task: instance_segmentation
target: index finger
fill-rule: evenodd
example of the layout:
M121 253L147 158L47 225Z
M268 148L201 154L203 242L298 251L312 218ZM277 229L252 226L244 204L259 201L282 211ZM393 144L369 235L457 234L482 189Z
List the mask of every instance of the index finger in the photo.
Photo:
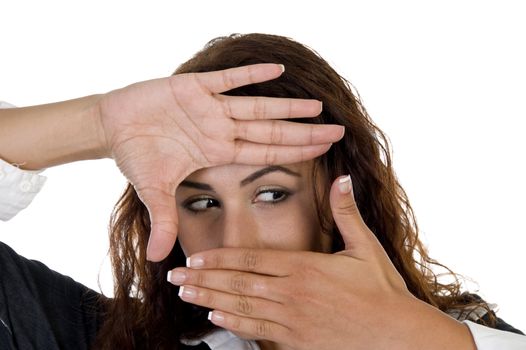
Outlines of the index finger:
M235 248L218 248L194 254L187 259L187 267L198 269L219 269L243 271L279 277L283 277L290 276L296 269L297 264L301 261L301 252L284 251L265 249Z
M279 77L284 71L284 66L279 64L267 63L256 64L238 67L217 71L199 73L195 73L195 77L198 79L199 83L213 93L218 94L242 86L267 81Z

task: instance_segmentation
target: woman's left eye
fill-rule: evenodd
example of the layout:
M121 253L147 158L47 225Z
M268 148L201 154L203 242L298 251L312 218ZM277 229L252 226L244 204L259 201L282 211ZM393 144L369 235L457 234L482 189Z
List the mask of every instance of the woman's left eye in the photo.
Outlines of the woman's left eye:
M254 201L255 202L276 203L285 200L290 194L282 190L265 190L258 193Z

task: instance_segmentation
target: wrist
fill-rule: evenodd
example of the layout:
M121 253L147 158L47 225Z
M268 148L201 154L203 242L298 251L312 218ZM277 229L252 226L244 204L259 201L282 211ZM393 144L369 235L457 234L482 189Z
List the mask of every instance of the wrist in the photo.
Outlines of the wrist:
M420 349L424 348L429 350L442 349L476 350L476 346L468 326L450 316L433 306L413 297L414 300L410 301L411 307L407 309L412 311L406 314L404 323L408 326L409 334L406 334L411 341L411 349Z
M64 127L56 126L57 131L54 131L58 140L53 149L48 153L55 155L55 159L50 158L52 165L62 164L77 161L99 159L108 157L103 131L100 124L100 120L98 110L98 105L101 95L91 95L85 97L60 103L60 108L56 108L57 122L62 120ZM62 128L65 134L59 134Z
M103 95L93 95L89 96L90 102L85 112L86 115L84 119L87 123L93 137L91 141L92 143L92 156L94 159L105 158L111 158L111 153L102 122L101 109L101 102Z

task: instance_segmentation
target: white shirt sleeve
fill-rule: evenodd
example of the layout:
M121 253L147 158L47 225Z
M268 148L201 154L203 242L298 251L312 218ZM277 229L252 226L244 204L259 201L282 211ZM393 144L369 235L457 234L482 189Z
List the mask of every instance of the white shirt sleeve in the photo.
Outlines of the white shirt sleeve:
M46 176L39 175L40 171L33 171L23 170L0 159L0 220L5 221L10 219L23 209L27 207L42 188L46 180Z
M498 330L481 325L471 321L463 321L469 328L473 337L478 350L526 350L526 336L510 332Z
M5 221L10 219L23 209L28 206L43 186L46 180L46 176L39 175L42 171L35 171L23 170L0 159L0 220ZM7 103L0 101L0 108L12 108L13 106Z

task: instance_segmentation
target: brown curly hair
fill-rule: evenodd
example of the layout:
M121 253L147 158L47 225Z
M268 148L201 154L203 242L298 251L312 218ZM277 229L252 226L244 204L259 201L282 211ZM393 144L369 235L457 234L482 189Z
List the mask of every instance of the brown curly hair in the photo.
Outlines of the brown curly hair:
M461 284L457 275L429 257L418 236L418 228L411 205L392 168L389 142L383 132L372 122L353 87L313 50L288 38L263 34L246 34L214 39L192 58L177 69L175 74L212 71L258 63L278 63L286 65L286 72L277 79L268 82L246 86L229 91L228 95L287 97L315 99L323 102L323 112L319 117L293 121L344 125L346 129L344 139L332 145L328 152L315 160L315 173L325 174L322 184L329 188L333 179L342 174L351 174L356 202L366 224L377 237L413 295L445 312L453 310L466 314L475 306L488 307L483 301L474 299L461 292ZM150 227L149 214L129 183L113 212L110 227L110 251L114 274L114 298L107 301L105 321L98 334L96 347L103 349L178 349L181 337L192 338L205 334L214 327L206 318L208 310L183 302L178 296L178 288L166 282L167 271L177 266L185 266L185 257L178 243L164 261L157 263L146 261L146 251ZM331 234L333 239L332 252L343 249L342 239L331 217L327 215L328 198L320 195L316 200L322 230ZM443 267L454 280L450 283L441 283L431 266Z

